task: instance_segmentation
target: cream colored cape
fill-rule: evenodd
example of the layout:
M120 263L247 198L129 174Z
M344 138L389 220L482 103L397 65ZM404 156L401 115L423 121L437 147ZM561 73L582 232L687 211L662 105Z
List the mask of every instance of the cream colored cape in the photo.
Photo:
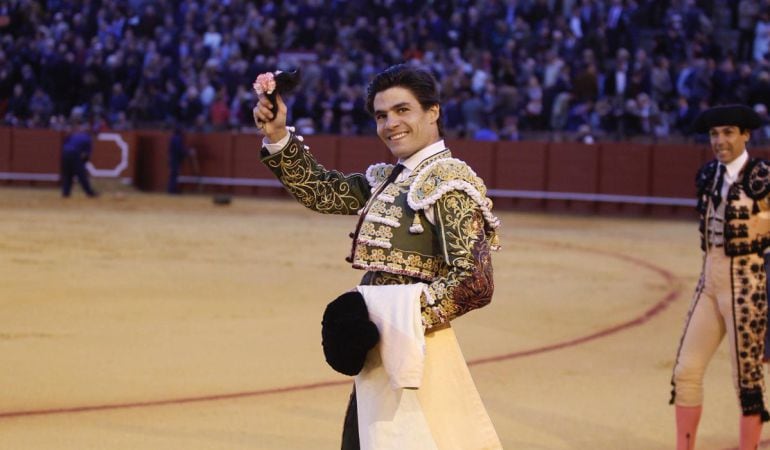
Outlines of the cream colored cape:
M364 296L371 319L381 332L380 343L368 353L364 369L355 378L360 444L362 450L458 449L463 450L502 449L501 444L476 388L451 327L442 329L425 335L423 340L419 305L420 293L427 287L423 284L391 286L359 286L358 290ZM425 349L424 358L414 349L421 349L423 341ZM392 349L405 345L402 355ZM414 375L421 372L423 378L415 383ZM391 338L399 345L391 346Z

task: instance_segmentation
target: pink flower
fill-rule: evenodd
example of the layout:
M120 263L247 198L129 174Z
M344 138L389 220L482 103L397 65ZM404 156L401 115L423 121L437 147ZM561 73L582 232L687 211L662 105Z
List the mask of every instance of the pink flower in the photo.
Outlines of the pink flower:
M266 72L258 75L253 85L253 89L258 95L265 94L272 94L276 87L276 84L274 74L270 72Z

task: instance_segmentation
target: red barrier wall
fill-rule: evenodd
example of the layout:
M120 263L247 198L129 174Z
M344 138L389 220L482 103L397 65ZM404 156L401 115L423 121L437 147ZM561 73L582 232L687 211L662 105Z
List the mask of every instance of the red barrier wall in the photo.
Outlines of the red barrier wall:
M570 143L551 143L548 149L549 153L548 164L548 177L546 185L546 191L562 192L597 193L599 184L599 146ZM596 211L596 205L590 202L569 200L555 200L547 202L546 210L562 212L567 211L589 213Z
M337 169L342 170L340 165L341 163L340 158L339 143L343 138L331 135L321 135L309 137L306 143L310 149L310 151L318 162L328 169ZM365 168L360 167L353 170L358 171L364 170ZM367 145L371 145L369 142Z
M640 196L649 196L651 183L650 176L650 169L652 161L651 145L627 143L622 145L602 144L600 148L600 157L598 170L600 175L598 192L602 194ZM624 213L639 214L645 212L646 205L622 203L601 203L597 205L599 212L612 213Z
M547 143L539 142L499 142L496 146L493 174L495 184L489 186L499 189L533 191L545 191L547 186L548 147ZM499 198L494 201L497 206L511 207L532 210L537 210L545 208L545 200L536 199Z
M260 161L259 155L261 143L261 137L254 134L237 134L232 136L232 177L237 178L252 178L265 179L272 178L271 174ZM233 193L239 195L261 195L264 189L258 187L244 186L238 186L233 188Z
M167 150L170 133L162 131L143 131L138 133L137 142L138 148L136 154L137 165L141 168L137 173L135 184L140 189L150 191L165 191L168 177L168 161Z
M446 140L447 147L451 150L453 157L464 161L484 180L486 185L491 186L496 186L496 174L494 168L496 156L496 144L492 142L478 142L463 140Z
M670 197L684 197L691 198L695 195L694 186L695 174L703 162L703 152L699 149L690 146L678 145L658 145L653 148L653 159L651 175L652 187L651 194L655 196Z
M121 161L121 150L113 141L104 141L94 140L92 155L90 161L97 169L103 169L107 170L115 168ZM125 140L125 136L122 136Z
M39 129L11 129L11 171L21 173L59 173L61 147L62 143L62 134L57 131Z
M339 170L344 173L364 173L370 165L381 162L394 162L394 159L388 150L378 138L368 137L340 137L338 143L338 149L335 169ZM314 138L309 136L307 140L312 152L315 147Z
M11 128L0 128L0 172L7 172L11 171Z
M197 133L188 133L186 136L186 142L187 146L195 148L202 173L210 177L231 177L234 171L233 152L233 135L224 133L213 133L209 134Z
M660 197L695 198L695 188L694 183L695 175L704 162L706 152L701 148L695 146L662 144L653 147L653 157L651 171L651 195ZM690 207L668 206L652 206L651 211L654 215L663 216L677 216L690 217L694 216L694 209Z
M554 200L515 198L524 191L666 197L691 200L694 194L693 179L698 168L713 157L707 145L650 145L620 142L586 145L574 143L520 142L479 142L452 140L446 142L454 156L467 162L486 183L489 190L503 190L494 200L498 207L586 213L641 214L692 217L692 206L658 206L573 200ZM254 180L275 180L260 161L261 135L226 133L187 133L186 143L197 150L198 173L191 159L185 160L181 175L208 178L207 184L183 183L183 190L189 192L226 192L241 195L286 195L282 188L266 186L235 186L239 183L255 184ZM0 128L0 172L19 174L58 174L59 157L63 134L56 131ZM347 173L362 172L371 164L394 160L383 143L374 137L308 136L306 142L316 159L326 167ZM129 169L139 190L165 191L168 177L168 143L171 133L164 131L136 131L119 133L132 149ZM115 143L95 141L93 164L99 168L114 167L119 157ZM770 149L751 149L753 156L769 157Z

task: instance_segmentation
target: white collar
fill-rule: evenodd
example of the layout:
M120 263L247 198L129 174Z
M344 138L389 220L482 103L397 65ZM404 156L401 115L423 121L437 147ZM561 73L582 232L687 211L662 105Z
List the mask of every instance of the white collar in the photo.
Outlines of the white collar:
M743 166L749 158L748 152L744 149L740 156L731 162L725 165L727 174L731 179L735 179Z
M404 160L399 161L407 170L413 171L422 161L443 151L446 149L444 142L442 139L416 152Z

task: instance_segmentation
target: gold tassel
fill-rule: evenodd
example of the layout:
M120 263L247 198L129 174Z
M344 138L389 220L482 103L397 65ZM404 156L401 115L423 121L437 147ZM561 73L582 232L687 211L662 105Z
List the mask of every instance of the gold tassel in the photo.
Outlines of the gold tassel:
M493 231L489 239L490 245L490 249L493 251L497 251L501 248L500 243L499 237L497 233Z
M419 216L420 214L420 210L416 210L415 213L413 221L408 231L412 234L420 234L424 232L424 228L423 227Z

